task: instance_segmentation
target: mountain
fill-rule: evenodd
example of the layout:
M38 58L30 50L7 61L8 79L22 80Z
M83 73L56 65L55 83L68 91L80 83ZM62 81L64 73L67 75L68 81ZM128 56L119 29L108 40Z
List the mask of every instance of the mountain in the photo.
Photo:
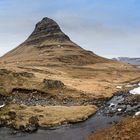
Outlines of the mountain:
M78 122L87 119L90 115L94 114L98 107L100 107L111 97L116 93L126 89L127 85L133 83L140 81L140 70L135 66L116 61L110 60L99 56L90 51L84 49L73 42L70 39L67 35L63 33L58 24L53 20L46 17L36 24L34 31L31 34L23 43L0 58L0 97L10 104L5 105L6 109L1 109L0 117L0 121L7 125L15 128L16 129L28 130L35 126L40 126L44 128L46 127L55 126L62 124Z
M79 65L88 64L93 64L99 62L101 62L110 61L106 59L98 56L90 51L87 51L82 48L70 40L70 39L67 35L63 33L58 24L53 20L49 18L45 17L41 21L37 23L34 30L27 40L22 43L22 44L2 57L1 60L3 60L7 62L13 62L13 63L18 61L18 63L21 62L23 63L31 61L35 63L37 63L41 61L42 64L47 63L51 63L50 64L54 63L56 64L60 63L67 64L75 64Z
M131 64L140 65L140 58L135 58L123 57L119 57L117 58L113 58L113 60L119 61Z
M37 23L34 30L31 34L23 43L0 58L0 65L3 70L3 68L9 71L18 72L17 76L18 75L26 75L26 78L30 73L35 76L29 79L30 83L29 85L27 78L25 83L17 82L16 78L14 85L6 87L8 82L5 85L6 90L11 91L13 87L17 87L31 89L37 89L42 91L42 86L38 87L34 82L41 83L37 85L42 85L42 81L43 83L45 78L46 79L58 80L64 83L65 86L77 91L76 95L66 92L69 94L64 96L69 96L72 98L76 98L80 99L82 95L81 92L84 92L86 98L97 98L111 96L113 92L117 91L116 84L117 84L134 79L135 80L139 73L135 67L124 63L118 62L101 57L90 51L84 49L75 43L71 41L69 37L64 33L62 31L58 24L52 19L45 17L41 21ZM55 83L60 84L59 81ZM6 81L6 79L3 80Z

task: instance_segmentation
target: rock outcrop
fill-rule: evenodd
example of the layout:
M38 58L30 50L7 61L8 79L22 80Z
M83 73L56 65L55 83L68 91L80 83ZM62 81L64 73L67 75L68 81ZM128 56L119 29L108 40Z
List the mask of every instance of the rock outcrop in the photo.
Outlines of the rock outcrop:
M64 83L58 80L45 79L44 78L43 83L45 83L45 85L49 88L55 88L53 89L63 88L64 87Z

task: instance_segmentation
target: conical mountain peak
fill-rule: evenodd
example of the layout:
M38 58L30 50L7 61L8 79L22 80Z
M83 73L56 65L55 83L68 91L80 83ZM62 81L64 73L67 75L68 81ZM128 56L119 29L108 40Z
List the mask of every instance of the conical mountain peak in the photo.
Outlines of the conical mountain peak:
M40 22L39 21L36 25L34 30L27 40L26 39L26 43L30 43L29 42L31 43L36 42L36 39L39 44L40 41L47 40L52 40L60 42L66 41L70 41L69 37L62 32L59 26L54 20L47 17L43 18Z
M53 20L49 18L46 17L44 18L39 22L37 23L35 29L31 35L34 35L42 33L47 34L53 34L57 32L61 32L61 30L58 24Z

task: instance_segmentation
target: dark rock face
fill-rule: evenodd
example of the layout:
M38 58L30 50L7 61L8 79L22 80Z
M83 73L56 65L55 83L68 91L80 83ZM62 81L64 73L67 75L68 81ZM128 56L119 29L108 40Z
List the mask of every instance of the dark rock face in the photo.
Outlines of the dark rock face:
M30 89L20 88L13 88L12 92L10 92L14 95L18 95L18 93L20 97L20 94L27 94L29 97L29 95L32 96L38 95L39 96L44 96L48 94L48 93L34 89Z
M35 29L31 35L36 35L41 33L52 34L57 32L61 32L60 28L57 23L53 20L48 18L43 18L42 21L38 22L36 25Z
M8 114L11 120L14 120L16 117L16 112L12 111L9 111Z
M14 76L15 77L20 77L18 76L24 77L31 78L35 75L33 73L25 72L15 72L5 69L0 69L0 73L1 77L3 75L9 75L10 74Z
M29 119L29 123L32 125L39 126L38 124L39 118L38 120L37 116L33 116Z
M59 42L68 41L66 40L70 41L69 37L62 32L58 24L53 20L49 18L46 17L44 18L39 22L37 23L34 31L33 32L26 41L27 44L34 43L38 43L44 40L54 40Z
M59 88L63 88L64 87L64 83L60 82L62 81L56 80L45 79L44 78L43 83L45 83L45 84L48 88L52 88L56 89Z
M24 130L27 132L31 133L37 131L38 129L39 123L38 125L39 120L37 116L33 116L29 119L29 123L30 125Z
M0 69L0 75L6 75L11 73L12 72L6 69Z
M24 77L31 78L35 75L33 73L25 72L22 72L18 73L13 73L13 76L17 77L21 76Z

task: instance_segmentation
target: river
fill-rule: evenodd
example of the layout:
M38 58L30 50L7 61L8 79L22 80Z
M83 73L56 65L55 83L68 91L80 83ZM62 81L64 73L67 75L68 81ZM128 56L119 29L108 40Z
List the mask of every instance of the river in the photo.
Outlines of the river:
M68 126L63 126L51 129L45 129L47 130L41 129L40 129L36 132L31 134L25 133L10 134L13 132L13 131L8 128L2 127L0 129L0 140L82 140L95 131L102 128L106 128L117 122L121 120L124 114L123 113L123 112L127 113L128 112L133 111L133 114L140 109L140 105L139 103L136 105L132 107L129 105L122 105L122 103L127 96L133 96L135 95L129 95L129 92L126 97L122 94L114 96L111 100L106 103L106 105L99 110L98 110L96 114L89 118L87 121L75 124L67 125ZM124 110L125 107L125 112Z

